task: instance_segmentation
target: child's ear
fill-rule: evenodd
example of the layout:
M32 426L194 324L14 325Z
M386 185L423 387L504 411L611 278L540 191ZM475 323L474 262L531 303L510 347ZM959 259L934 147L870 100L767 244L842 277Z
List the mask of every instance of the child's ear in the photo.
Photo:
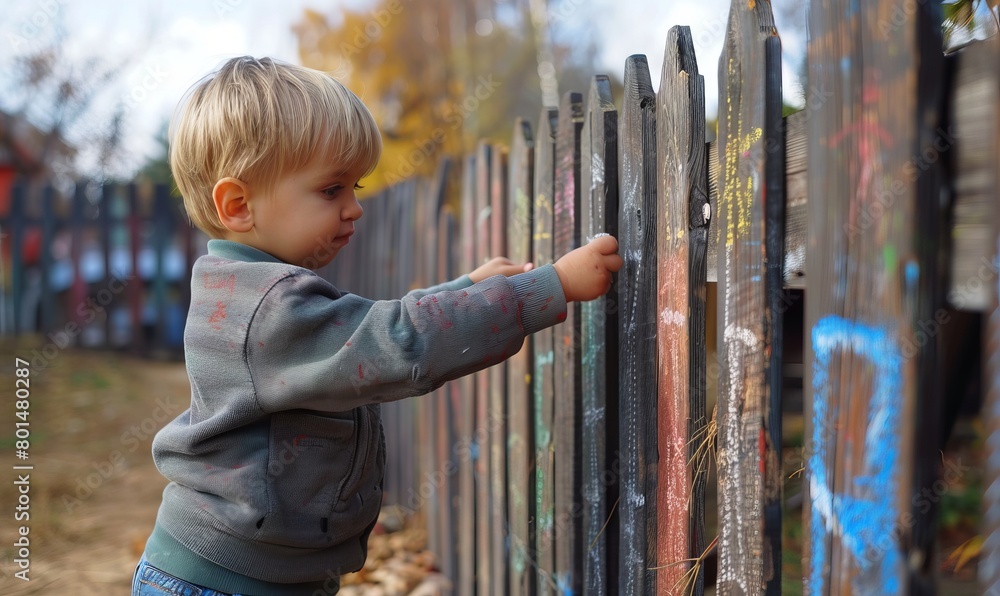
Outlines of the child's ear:
M231 231L241 233L248 232L254 227L253 216L248 206L249 188L244 182L232 177L227 177L219 180L213 188L213 200L219 217L222 224Z

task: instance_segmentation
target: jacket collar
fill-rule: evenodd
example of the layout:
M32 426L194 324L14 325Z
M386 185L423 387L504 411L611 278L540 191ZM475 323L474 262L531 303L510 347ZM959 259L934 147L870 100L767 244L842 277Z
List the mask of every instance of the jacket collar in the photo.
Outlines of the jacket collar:
M285 262L265 252L250 246L236 242L222 239L210 239L207 244L208 254L212 256L247 262L264 262L283 263Z

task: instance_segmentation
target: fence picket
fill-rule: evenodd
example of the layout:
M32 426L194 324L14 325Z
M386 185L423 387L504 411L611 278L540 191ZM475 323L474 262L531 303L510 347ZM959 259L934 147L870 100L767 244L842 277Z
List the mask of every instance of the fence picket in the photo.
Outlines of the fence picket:
M583 477L582 482L585 556L583 574L584 595L602 595L608 593L610 586L617 586L619 525L618 520L618 407L618 285L622 282L616 273L614 285L605 296L581 305L581 376ZM618 239L618 113L614 106L609 77L599 74L592 79L588 95L581 141L581 235L591 238L599 233L608 233Z
M533 516L534 494L534 437L532 411L531 374L533 362L530 339L524 342L521 350L507 361L507 392L508 426L507 455L509 479L508 506L508 531L510 538L510 564L509 587L511 596L524 596L535 592L535 576L531 566L534 548L533 534L529 521ZM532 260L532 203L534 172L534 143L529 122L519 118L514 127L509 165L508 201L508 257L515 262L526 262Z
M657 256L658 370L658 445L659 449L657 509L658 515L657 584L661 593L702 593L703 570L688 578L689 560L701 555L705 548L704 499L707 459L695 467L705 425L705 331L706 320L705 256L709 218L707 188L704 81L698 69L689 27L672 27L668 33L657 101L656 122L659 196L662 211L656 218Z
M554 508L555 518L556 582L561 593L580 593L582 577L582 561L581 446L580 442L581 416L579 344L579 302L572 302L567 305L567 318L554 331L554 405L553 440L555 448ZM583 102L581 93L567 92L563 96L559 109L559 121L557 126L553 206L553 254L556 259L580 246L580 137L583 120Z
M772 551L764 548L763 536L767 532L762 505L779 486L764 481L777 475L777 462L768 432L769 407L765 355L771 348L765 312L767 302L764 261L764 186L774 183L767 178L766 147L776 139L766 138L768 107L775 100L780 105L780 76L769 73L764 42L776 33L769 3L733 2L730 9L728 33L719 65L720 88L718 214L718 359L725 364L719 383L718 419L719 537L719 591L728 594L757 594L765 589L770 578L780 575L780 560L774 560Z
M920 323L933 319L945 286L936 265L942 250L938 163L914 178L907 175L906 165L933 141L941 110L941 40L939 4L917 4L912 17L891 28L880 27L880 19L895 5L888 0L859 6L842 0L812 3L810 15L810 84L845 100L822 103L809 119L809 196L824 196L824 201L810 201L806 323L807 348L806 386L809 498L809 568L806 586L812 594L841 593L881 594L926 593L926 565L910 566L929 553L925 529L932 517L920 512L913 497L940 472L935 341L915 342ZM893 209L884 211L887 195Z
M627 59L625 69L625 85L619 132L619 182L621 191L619 217L619 251L625 263L619 272L620 336L619 369L621 499L620 504L619 593L627 596L657 593L656 576L656 486L657 482L656 323L656 177L655 100L645 56L635 55Z
M535 548L538 594L556 594L554 544L554 446L552 437L554 418L553 390L554 386L553 356L554 350L554 330L550 328L535 333L531 338L534 361L532 376L536 457ZM533 223L533 263L539 267L553 262L554 250L553 237L554 216L553 212L556 132L558 127L558 109L543 109L539 121L535 151Z

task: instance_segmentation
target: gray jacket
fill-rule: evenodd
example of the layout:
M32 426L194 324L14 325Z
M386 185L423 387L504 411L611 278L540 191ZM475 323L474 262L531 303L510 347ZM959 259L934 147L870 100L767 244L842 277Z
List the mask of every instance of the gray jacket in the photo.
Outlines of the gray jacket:
M223 240L210 240L209 254L198 259L193 268L191 304L184 337L186 363L192 389L191 407L162 429L153 440L153 457L160 472L171 481L165 489L156 524L191 551L234 572L268 582L285 583L312 581L360 569L365 561L367 540L380 508L386 454L378 404L426 393L451 380L496 364L517 353L527 335L565 319L566 301L558 278L551 264L513 277L496 276L473 285L468 276L394 300L374 301L340 291L310 270L290 265L252 247Z

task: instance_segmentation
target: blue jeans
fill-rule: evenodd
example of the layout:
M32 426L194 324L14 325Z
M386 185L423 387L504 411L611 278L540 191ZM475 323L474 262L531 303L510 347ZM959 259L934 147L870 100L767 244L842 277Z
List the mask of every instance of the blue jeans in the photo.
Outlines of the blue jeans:
M132 596L230 596L225 593L199 586L175 577L164 572L149 564L143 555L135 570L132 587ZM231 596L239 596L237 593Z

